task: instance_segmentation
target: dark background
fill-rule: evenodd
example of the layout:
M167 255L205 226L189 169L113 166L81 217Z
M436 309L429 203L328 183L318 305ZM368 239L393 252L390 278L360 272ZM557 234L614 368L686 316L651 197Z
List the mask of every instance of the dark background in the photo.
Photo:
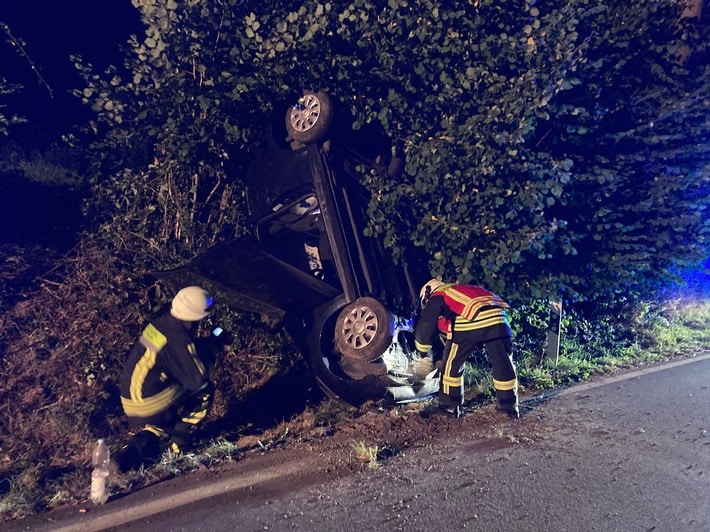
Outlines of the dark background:
M0 136L0 157L25 152L21 157L26 161L36 161L32 154L36 149L44 154L35 163L34 173L47 179L28 179L20 169L10 164L10 169L0 174L0 244L35 245L60 251L70 249L77 240L82 224L81 202L87 193L84 185L70 186L51 182L50 174L44 177L42 164L53 163L61 166L64 161L53 161L52 157L68 151L47 151L54 143L64 147L60 135L78 132L78 126L92 118L91 109L70 93L84 87L83 82L70 57L78 53L100 73L110 64L122 66L124 49L131 34L141 35L142 30L138 10L133 7L130 0L0 0L0 21L9 26L12 38L0 29L0 77L13 85L22 85L22 89L11 95L0 96L0 106L5 117L20 116L28 122L9 126L9 136ZM24 55L13 42L13 38L22 46ZM2 149L6 144L11 148L3 154Z
M0 31L0 76L12 84L20 84L24 87L19 93L4 97L0 101L6 116L19 115L27 119L28 123L11 127L9 138L24 145L42 147L92 116L90 110L71 94L71 90L83 88L83 83L69 56L79 54L100 73L110 64L121 65L123 56L121 51L131 34L141 35L138 10L133 7L130 0L0 0L0 21L8 25L14 37L25 44L24 50L51 91L41 82L27 58L21 56L9 42L4 32Z

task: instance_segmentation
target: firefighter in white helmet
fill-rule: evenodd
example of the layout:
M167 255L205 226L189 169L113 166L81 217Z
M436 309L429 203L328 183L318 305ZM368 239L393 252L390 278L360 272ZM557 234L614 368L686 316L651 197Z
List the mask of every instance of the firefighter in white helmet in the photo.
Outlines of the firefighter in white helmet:
M179 452L189 445L194 431L205 418L212 401L213 388L208 379L208 371L223 341L193 339L198 322L213 313L214 300L207 291L197 286L189 286L180 290L173 299L170 306L155 317L145 328L129 355L120 384L121 403L132 430L136 431L127 445L114 456L112 467L121 473L157 461L166 445L175 452Z
M519 418L519 411L517 393L518 384L512 357L512 336L506 313L509 305L497 295L479 286L467 284L448 284L433 278L423 286L420 293L421 313L415 327L415 348L424 357L432 348L432 341L437 331L446 337L441 366L441 376L439 396L439 406L442 411L455 417L459 417L464 398L463 365L476 348L484 346L492 363L493 381L496 394L497 408L512 418Z

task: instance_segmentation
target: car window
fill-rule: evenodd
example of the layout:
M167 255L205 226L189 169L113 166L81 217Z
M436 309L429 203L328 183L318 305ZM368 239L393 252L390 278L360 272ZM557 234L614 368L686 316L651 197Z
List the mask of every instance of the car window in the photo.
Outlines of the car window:
M314 194L307 194L291 204L283 206L272 215L262 220L257 227L257 236L264 249L279 259L338 288L339 283L332 264L332 255L325 232L318 200Z

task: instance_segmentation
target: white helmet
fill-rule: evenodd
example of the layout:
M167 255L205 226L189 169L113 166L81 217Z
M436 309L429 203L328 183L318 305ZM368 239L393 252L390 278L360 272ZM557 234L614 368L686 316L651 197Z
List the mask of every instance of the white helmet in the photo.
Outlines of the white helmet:
M170 312L173 317L183 321L198 321L206 317L211 314L214 301L212 296L205 290L197 286L189 286L180 290L173 299Z
M421 288L420 293L420 304L422 308L426 305L432 293L440 287L444 285L443 281L436 279L431 279Z

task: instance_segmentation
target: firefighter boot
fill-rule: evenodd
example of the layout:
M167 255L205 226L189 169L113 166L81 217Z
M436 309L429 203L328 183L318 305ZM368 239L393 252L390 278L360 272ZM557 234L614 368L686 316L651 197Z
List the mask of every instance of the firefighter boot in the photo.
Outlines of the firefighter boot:
M111 466L117 473L123 473L132 470L136 470L145 465L151 465L159 459L161 452L159 439L154 433L147 430L141 430L134 435L126 446L119 450L113 458Z
M504 401L498 400L496 406L496 410L500 412L504 413L511 419L518 419L520 416L519 410L519 406L516 398L512 401Z

